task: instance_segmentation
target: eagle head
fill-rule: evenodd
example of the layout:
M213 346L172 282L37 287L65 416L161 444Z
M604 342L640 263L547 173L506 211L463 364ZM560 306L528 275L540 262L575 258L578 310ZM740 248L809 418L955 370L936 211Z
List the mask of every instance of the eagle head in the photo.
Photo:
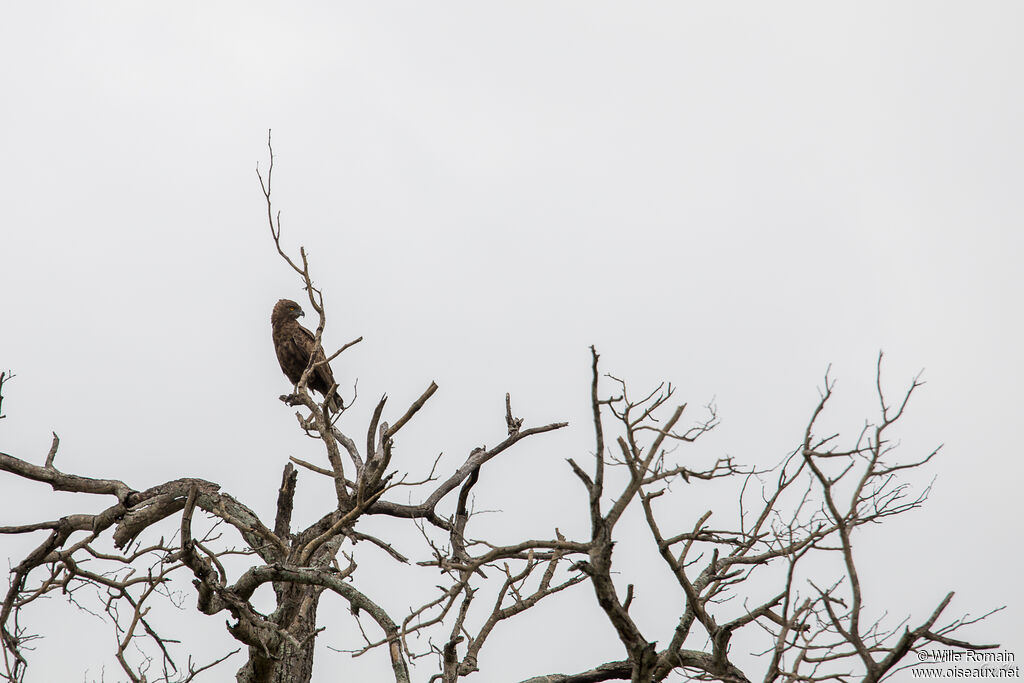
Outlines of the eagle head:
M285 319L297 319L304 316L304 312L300 306L294 301L286 299L282 299L278 301L273 310L272 319L282 320Z

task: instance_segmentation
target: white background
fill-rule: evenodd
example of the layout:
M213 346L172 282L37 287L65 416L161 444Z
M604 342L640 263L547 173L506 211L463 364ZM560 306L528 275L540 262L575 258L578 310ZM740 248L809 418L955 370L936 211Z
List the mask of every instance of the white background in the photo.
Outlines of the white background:
M1018 3L411 3L193 3L170 5L104 2L11 4L0 28L0 365L18 375L6 388L0 450L41 464L54 430L63 439L57 466L75 474L120 478L139 490L181 475L209 478L268 518L288 455L324 460L276 397L289 389L273 355L268 314L278 297L301 298L297 280L274 253L254 169L272 127L277 155L275 195L289 249L305 244L330 312L325 345L335 348L361 334L366 340L333 363L343 385L359 379L359 401L344 425L358 436L378 395L387 391L392 419L434 379L442 388L398 442L399 467L420 476L440 450L450 470L474 447L502 439L504 392L529 425L568 419L570 430L542 437L485 467L476 494L485 527L509 537L585 534L585 494L563 459L589 460L589 344L598 346L605 368L641 389L669 379L693 408L715 400L723 424L691 452L698 462L729 454L745 465L769 467L798 444L829 362L839 385L829 424L853 436L872 413L875 355L885 350L884 378L894 397L923 367L925 381L899 433L908 460L945 445L916 483L936 482L926 507L856 538L871 613L917 625L949 589L957 592L946 617L1008 607L963 635L1024 655L1020 503L1021 274L1024 164L1022 11ZM584 586L493 635L474 681L500 681L583 669L624 655ZM48 638L35 644L30 681L120 681L110 628L56 599L26 615ZM638 584L635 615L652 640L667 641L679 600L658 594L666 570L626 543L622 581ZM0 476L0 524L25 523L107 504ZM187 615L177 631L201 661L233 648L223 618ZM350 666L355 680L385 680L384 654L352 660L321 647L314 681L334 680ZM708 507L727 520L736 507L732 488L705 495L677 488L678 527L688 527ZM330 487L303 471L295 521L310 522L330 507ZM374 586L372 549L361 549L367 569L357 576L399 615L417 596L398 586ZM41 537L0 539L15 564ZM352 647L350 626L322 634L321 645ZM321 625L345 624L348 610L324 601ZM231 680L238 655L202 680ZM424 681L435 669L426 661L413 674Z

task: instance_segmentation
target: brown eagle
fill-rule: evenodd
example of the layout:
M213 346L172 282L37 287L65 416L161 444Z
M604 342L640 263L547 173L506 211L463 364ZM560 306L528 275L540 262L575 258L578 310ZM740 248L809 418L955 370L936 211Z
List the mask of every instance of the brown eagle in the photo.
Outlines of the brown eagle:
M300 324L297 319L305 314L296 302L281 298L274 307L271 317L274 347L281 369L293 385L297 385L312 356L316 362L325 360L323 348L315 343L315 335ZM326 362L312 369L307 383L308 387L324 396L327 407L335 413L340 412L342 405L336 391L336 384L330 367Z

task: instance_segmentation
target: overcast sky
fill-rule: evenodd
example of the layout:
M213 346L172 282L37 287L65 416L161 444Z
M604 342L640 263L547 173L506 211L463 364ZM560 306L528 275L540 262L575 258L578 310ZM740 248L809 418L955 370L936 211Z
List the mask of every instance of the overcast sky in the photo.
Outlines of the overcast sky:
M927 3L380 2L376 3L17 3L6 7L0 31L0 197L0 368L18 375L6 388L0 450L41 464L54 430L63 439L57 465L75 474L120 478L139 490L181 475L211 479L261 513L271 515L281 469L290 454L323 459L276 397L289 389L273 355L268 315L276 299L302 297L297 280L273 251L254 167L267 161L266 132L272 128L277 159L274 192L288 249L304 244L329 308L328 347L366 337L333 364L342 385L360 379L354 433L384 391L399 410L435 379L441 389L399 444L404 468L421 475L440 450L451 468L474 446L501 441L505 391L530 425L566 419L574 424L486 470L476 494L491 524L514 533L550 535L553 526L584 534L584 495L563 458L587 458L588 345L596 344L606 369L642 388L670 379L693 407L715 400L723 425L698 447L702 458L729 454L745 465L768 466L798 445L828 364L839 384L831 424L853 435L872 412L875 357L885 350L885 384L897 393L923 368L925 381L900 432L908 459L945 444L917 483L936 482L926 508L864 532L861 561L875 585L869 608L922 618L950 588L957 593L948 615L1009 607L966 634L1024 656L1020 447L1024 182L1024 10L1013 2ZM596 618L568 635L556 614L576 604L569 598L526 629L507 630L473 680L498 681L582 669L621 656L611 629ZM35 681L122 680L109 629L58 600L39 608ZM101 505L0 476L0 521L20 524ZM297 522L314 520L330 505L330 488L302 472ZM219 617L189 616L204 655L234 648ZM669 626L677 618L654 591L639 591L638 606ZM321 649L315 681L329 681L349 657ZM3 554L16 563L39 538L3 539ZM242 662L238 656L206 680L227 680ZM362 658L354 666L379 671L380 659ZM736 498L700 504L733 511ZM699 516L680 498L685 524ZM343 629L324 643L344 648Z

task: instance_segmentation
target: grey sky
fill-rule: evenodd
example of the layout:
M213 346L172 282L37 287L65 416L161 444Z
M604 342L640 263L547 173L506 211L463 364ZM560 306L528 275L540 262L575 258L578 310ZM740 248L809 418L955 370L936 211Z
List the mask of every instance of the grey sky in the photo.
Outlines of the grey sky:
M642 388L669 379L694 407L715 399L724 424L698 448L704 456L732 455L744 464L769 465L798 444L828 363L839 380L833 423L853 434L871 412L875 354L885 349L885 378L895 394L923 367L926 381L901 432L908 458L944 442L927 507L864 535L865 569L877 592L872 608L922 616L949 588L958 592L949 614L1009 606L971 634L1024 656L1019 449L1022 285L1024 11L1018 3L352 3L155 5L112 3L19 3L6 8L0 32L0 182L5 213L0 235L0 366L19 375L5 390L1 450L41 463L54 430L63 438L57 465L78 474L119 477L140 489L180 475L210 478L258 511L270 512L287 455L319 456L277 397L288 388L272 354L268 314L276 299L302 293L273 250L253 166L266 161L266 130L274 130L276 198L288 247L306 246L329 308L328 347L366 337L334 364L336 377L359 378L358 426L381 392L407 404L435 379L442 388L402 446L411 472L422 473L440 450L455 464L474 446L501 439L505 391L529 423L570 419L572 431L547 437L485 474L477 495L495 497L488 523L513 529L583 528L582 491L563 461L592 448L587 422L588 344L597 345L606 369ZM119 680L107 628L59 603L42 608L35 681L100 680ZM596 647L549 639L535 622L495 643L478 680L497 681L594 665L616 644L610 629L598 627ZM79 502L0 476L0 519L16 524L71 511ZM330 501L328 487L301 473L299 522L318 517ZM233 647L220 618L188 617L212 653ZM654 594L639 594L637 610L671 624ZM524 510L510 492L529 481L538 505ZM4 555L23 555L31 539L4 539ZM348 657L323 651L317 681L331 680L326 665ZM78 643L67 640L82 623L92 630ZM735 499L705 503L728 515Z

